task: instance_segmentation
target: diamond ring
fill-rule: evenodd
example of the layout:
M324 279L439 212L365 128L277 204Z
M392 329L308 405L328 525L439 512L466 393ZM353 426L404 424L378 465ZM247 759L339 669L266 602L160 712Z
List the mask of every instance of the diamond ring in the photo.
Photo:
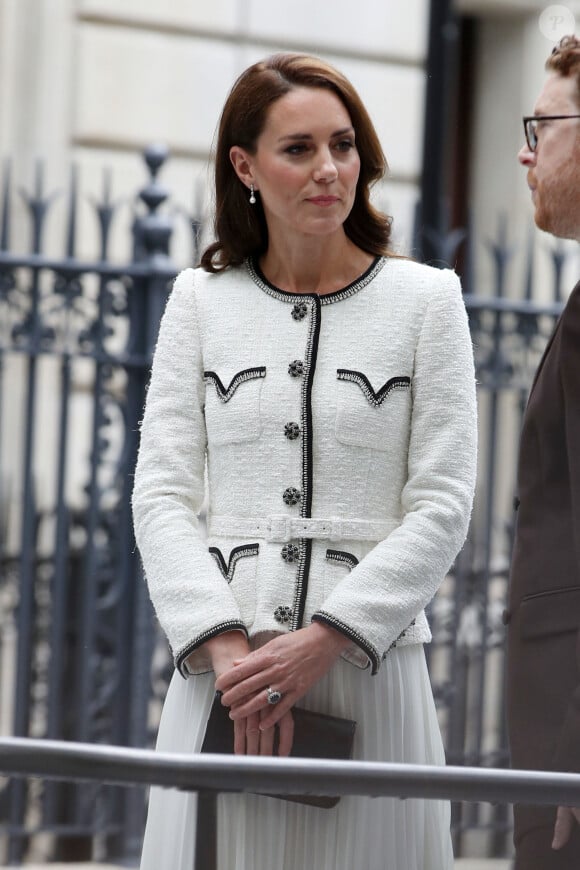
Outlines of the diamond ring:
M282 696L281 692L270 687L268 687L266 691L267 691L267 698L268 704L273 705L277 704L281 700Z

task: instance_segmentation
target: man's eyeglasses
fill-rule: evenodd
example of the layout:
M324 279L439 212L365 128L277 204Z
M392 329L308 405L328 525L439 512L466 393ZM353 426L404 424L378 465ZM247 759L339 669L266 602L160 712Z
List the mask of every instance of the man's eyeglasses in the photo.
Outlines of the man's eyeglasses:
M537 132L539 122L556 120L580 118L577 113L572 115L546 115L524 116L523 121L526 140L529 150L535 152L538 143Z

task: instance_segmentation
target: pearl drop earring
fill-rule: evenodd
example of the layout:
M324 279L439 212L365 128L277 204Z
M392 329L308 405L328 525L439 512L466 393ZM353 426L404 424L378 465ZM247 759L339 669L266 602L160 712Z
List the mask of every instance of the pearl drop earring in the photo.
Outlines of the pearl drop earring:
M254 205L256 203L256 199L254 191L254 186L252 183L250 186L250 195L249 200L250 204Z

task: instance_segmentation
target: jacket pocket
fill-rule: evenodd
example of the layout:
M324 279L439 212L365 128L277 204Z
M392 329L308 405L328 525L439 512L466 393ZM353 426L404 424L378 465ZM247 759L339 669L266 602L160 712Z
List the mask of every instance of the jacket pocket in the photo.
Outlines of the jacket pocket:
M336 437L341 443L384 451L396 450L406 445L409 431L411 407L411 379L405 375L393 376L382 382L373 382L362 372L345 369L337 369L337 378L339 382L336 423Z
M569 632L577 632L580 627L580 586L574 586L538 593L523 597L520 606L520 635L522 639L531 639Z
M358 565L359 559L353 554L344 550L326 549L326 561L324 575L324 580L323 593L325 596L331 593L336 585L345 577Z
M257 440L261 435L260 403L262 380L266 375L266 367L260 366L242 370L234 375L226 387L216 371L204 371L206 386L205 417L209 448L213 445L222 445Z
M259 551L259 543L251 543L231 548L227 564L223 553L218 547L210 546L209 551L214 558L224 578L229 583L239 608L242 619L247 628L250 629L255 617L257 558Z

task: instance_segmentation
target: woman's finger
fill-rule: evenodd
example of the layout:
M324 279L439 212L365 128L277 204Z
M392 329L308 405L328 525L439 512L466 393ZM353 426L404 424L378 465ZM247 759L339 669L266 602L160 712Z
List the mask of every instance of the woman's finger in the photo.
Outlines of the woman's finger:
M262 673L279 664L281 660L279 655L274 652L269 651L264 647L248 654L244 659L236 661L230 669L223 672L216 681L216 689L220 690L224 692L251 677Z
M234 721L234 753L242 755L246 752L246 719L239 719Z
M239 701L230 702L229 696L225 698L225 705L230 708L230 715L232 719L241 718L263 710L268 711L279 705L280 701L274 704L270 703L269 699L270 689L276 689L280 694L282 700L289 694L284 689L284 682L279 682L275 683L273 682L261 687L259 690L247 695L242 696Z
M270 671L265 671L243 680L228 690L224 691L222 703L226 706L233 707L239 707L263 693L263 699L267 704L267 691L270 686L278 687L283 684L283 678L281 677Z
M275 728L273 727L268 729L259 731L260 737L260 755L271 756L274 754ZM258 716L261 720L261 715Z
M279 730L279 739L278 756L288 756L292 750L294 731L294 723L292 711L288 710L280 720L278 724Z
M285 715L290 711L299 698L294 694L286 694L278 704L265 708L263 714L260 724L260 729L266 729L280 723Z
M283 718L289 713L298 700L296 693L293 692L284 694L281 701L274 705L266 705L261 709L260 729L265 730L279 724Z
M246 725L245 734L245 750L247 755L256 755L260 753L261 734L259 728L260 718L259 714L255 714L248 716L245 720Z
M242 719L255 713L260 713L265 717L265 723L266 727L271 727L279 721L284 713L288 711L297 701L299 697L296 692L288 691L289 692L281 691L281 700L274 704L269 703L268 698L268 689L263 689L252 697L230 707L229 717L233 720Z
M246 718L247 716L259 713L261 709L267 706L267 695L265 689L263 691L255 694L248 698L244 698L240 703L232 705L226 704L230 709L229 717L233 720Z

